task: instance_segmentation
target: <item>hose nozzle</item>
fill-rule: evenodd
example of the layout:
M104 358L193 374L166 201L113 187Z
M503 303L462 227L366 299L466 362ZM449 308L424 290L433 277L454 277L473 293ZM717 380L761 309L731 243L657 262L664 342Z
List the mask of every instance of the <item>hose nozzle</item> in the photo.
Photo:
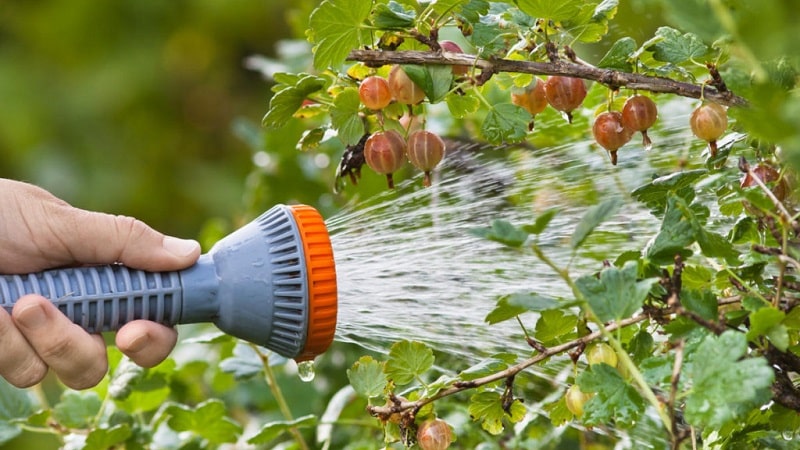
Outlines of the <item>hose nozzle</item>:
M10 312L17 299L27 294L39 294L48 298L71 320L89 332L115 331L128 322L139 319L151 320L166 325L212 322L225 333L265 347L281 355L300 361L309 360L326 351L334 337L337 312L337 289L335 267L330 239L323 220L314 208L304 205L277 205L248 224L219 241L191 267L182 271L150 272L114 265L59 269L23 275L0 276L0 305Z

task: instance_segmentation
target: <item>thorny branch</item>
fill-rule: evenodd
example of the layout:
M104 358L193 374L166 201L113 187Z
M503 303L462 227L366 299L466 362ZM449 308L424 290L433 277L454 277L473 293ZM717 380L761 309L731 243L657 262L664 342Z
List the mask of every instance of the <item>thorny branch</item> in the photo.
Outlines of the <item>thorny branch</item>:
M551 62L538 62L503 59L482 59L473 55L449 52L413 51L352 50L348 57L348 61L358 61L370 66L378 66L390 64L416 64L461 65L473 67L482 70L479 79L485 81L489 78L482 74L493 74L502 72L525 73L537 75L560 75L580 78L598 82L614 90L623 87L657 93L669 93L689 98L704 99L724 105L742 107L748 104L746 100L714 82L704 85L681 82L667 78L594 67L588 64L559 59Z

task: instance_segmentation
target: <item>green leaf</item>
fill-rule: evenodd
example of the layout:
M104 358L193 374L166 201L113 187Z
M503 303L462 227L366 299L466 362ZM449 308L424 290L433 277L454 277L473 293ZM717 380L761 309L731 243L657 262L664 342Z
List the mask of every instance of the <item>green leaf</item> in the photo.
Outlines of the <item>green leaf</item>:
M324 78L319 77L307 74L300 74L300 76L284 78L288 81L294 81L290 85L278 84L274 89L278 89L271 99L268 111L262 120L262 124L269 129L276 129L281 127L292 118L293 114L301 107L303 102L310 94L318 91L324 88L327 82ZM280 79L276 75L276 80Z
M767 337L774 346L782 351L786 351L789 345L789 341L788 328L782 323L787 316L784 312L773 307L769 306L760 309L750 314L750 329L747 334L747 339L753 342L758 342L760 337Z
M154 368L146 369L141 377L134 377L126 381L121 379L118 383L128 383L126 387L118 386L123 389L117 392L121 396L115 400L118 407L129 412L145 412L154 410L162 406L172 392L169 382L170 378L175 372L175 361L168 358L165 362ZM117 368L123 367L121 363ZM122 392L128 390L130 392Z
M513 423L515 423L523 419L526 413L526 409L519 399L515 399L511 404L507 413L503 408L501 396L499 393L491 391L485 391L474 394L470 398L470 403L468 409L470 416L476 421L481 421L481 427L486 431L493 435L499 435L503 430L503 419L506 418Z
M643 203L652 209L663 210L667 205L668 194L677 192L682 189L693 185L700 178L709 172L704 169L698 169L679 172L657 178L645 185L636 188L631 194L636 200Z
M537 235L543 232L547 227L555 216L558 214L559 210L558 208L551 208L546 211L538 216L533 224L529 225L524 225L521 229L525 232L530 234Z
M648 243L645 249L645 256L657 264L668 264L674 260L674 256L679 253L686 257L692 253L686 248L695 241L695 224L691 217L687 217L686 214L692 214L683 199L674 195L669 195L667 202L667 206L659 233L653 240Z
M384 369L389 378L397 385L405 385L410 383L418 376L426 372L433 364L435 359L432 350L423 343L414 341L403 340L392 345Z
M633 426L645 409L645 402L633 386L622 378L617 370L605 363L591 365L577 377L577 382L582 392L595 394L584 406L584 414L582 418L583 423L587 425L598 425L613 422L619 426L628 427Z
M108 390L108 395L115 400L125 400L132 392L134 388L133 386L145 376L146 370L134 363L129 358L123 358L118 365L113 374L109 383Z
M347 88L339 93L334 100L334 105L331 109L331 123L333 128L338 132L338 136L344 145L352 145L357 144L365 132L364 123L359 115L360 101L358 91L354 88Z
M413 27L416 16L415 10L407 10L401 5L394 1L391 1L387 4L378 3L373 13L372 23L376 27L382 29L401 29Z
M628 350L634 362L640 362L649 357L653 354L654 340L651 334L643 329L638 332L631 340L628 344Z
M587 301L591 309L601 322L607 322L629 317L640 309L653 284L657 282L656 277L637 281L638 266L636 262L630 261L621 269L613 267L604 269L600 274L600 278L590 275L583 276L576 280L576 285Z
M254 349L248 344L239 341L234 348L232 356L224 359L218 364L221 371L232 374L236 380L243 380L248 379L260 374L264 369L263 362ZM282 358L275 358L282 361Z
M575 416L569 410L566 405L566 397L562 395L557 401L544 405L544 409L553 426L562 426L572 421Z
M485 118L481 128L482 135L492 144L498 144L510 142L517 142L523 140L527 135L528 125L532 117L526 110L510 103L498 103L493 106Z
M686 398L685 419L694 426L718 428L731 421L740 419L751 410L767 402L772 396L770 388L775 375L764 357L745 357L747 350L747 340L744 334L730 330L719 336L709 335L700 344L691 359L692 363L687 375L692 388Z
M116 446L123 443L133 435L132 430L128 424L120 424L107 428L95 428L88 434L83 450L105 450Z
M68 390L63 393L59 402L53 409L53 417L62 425L71 428L87 428L93 421L100 410L102 402L98 394L93 391L78 391Z
M686 309L695 313L706 320L715 321L718 319L718 300L712 291L708 290L695 290L683 289L681 292L681 303Z
M310 129L303 132L302 136L297 145L297 149L304 152L306 151L318 149L321 142L324 137L326 131L326 127L315 127L317 128Z
M402 68L412 81L420 87L425 93L430 102L435 104L441 101L449 93L453 79L452 67L445 65L428 65L424 66L416 65L403 65Z
M318 70L323 70L343 63L350 51L362 46L362 34L361 27L370 14L372 6L372 0L324 0L312 13L309 20L309 39L316 44L313 49L314 53L314 67Z
M543 311L537 321L534 333L534 337L546 346L554 345L566 342L576 337L578 331L576 331L578 320L577 316L567 313L560 309Z
M475 228L470 230L471 234L490 240L501 243L507 246L517 248L522 246L527 239L528 234L522 231L509 222L503 219L495 219L491 222L491 226L486 228Z
M575 16L580 9L584 2L580 0L514 0L520 10L535 18L547 19L557 21L567 20Z
M598 226L614 214L615 214L622 204L622 200L618 198L612 198L606 200L600 204L591 206L586 212L577 226L571 237L570 244L573 249L579 248L585 240L594 230Z
M695 225L697 243L701 249L703 255L714 258L723 258L730 264L734 265L738 263L739 254L734 248L732 243L719 234L708 230L699 224Z
M224 403L218 399L210 399L201 403L194 408L183 405L172 405L166 408L165 413L170 416L167 423L169 427L178 432L191 432L204 438L214 444L231 443L236 442L242 431L241 426L226 416Z
M598 68L621 70L621 71L630 72L632 71L632 65L630 61L630 57L637 47L636 41L630 37L623 37L615 42L612 46L599 62L598 64Z
M22 430L19 426L10 422L20 419L25 419L33 414L33 403L28 390L17 388L0 377L0 445L11 440L20 434Z
M661 39L648 49L653 52L653 58L659 61L680 65L690 60L701 58L707 54L708 48L697 35L690 33L681 34L678 30L668 27L661 27L656 31L655 36Z
M477 379L504 370L516 362L517 356L512 353L497 353L462 371L459 375L459 379L466 381Z
M362 356L359 360L355 362L351 368L347 370L347 375L351 385L357 394L370 398L378 397L383 394L387 384L386 376L384 373L384 365L374 359L370 356Z
M288 421L276 421L267 423L261 428L257 434L247 440L248 444L259 445L264 445L269 443L274 439L293 428L297 429L313 427L317 425L317 417L313 415L307 415Z
M457 93L452 93L446 96L445 100L451 115L457 119L461 119L472 113L476 112L480 106L480 100L470 91L468 91L462 95Z
M505 295L500 297L495 307L487 316L485 321L490 324L494 324L511 319L519 315L529 311L542 311L556 308L561 304L554 298L531 293L513 293L515 294Z

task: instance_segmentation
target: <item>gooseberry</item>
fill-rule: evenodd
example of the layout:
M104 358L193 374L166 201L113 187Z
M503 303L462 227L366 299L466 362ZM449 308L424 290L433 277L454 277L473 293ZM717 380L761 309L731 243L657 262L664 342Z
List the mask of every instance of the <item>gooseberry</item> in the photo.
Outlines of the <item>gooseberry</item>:
M580 106L586 96L587 92L586 86L583 80L579 78L560 76L550 76L545 83L544 87L546 99L550 105L557 110L564 112L569 122L572 123L572 116L571 112Z
M373 133L366 141L364 147L364 155L365 161L369 167L377 173L386 175L387 184L390 189L394 188L393 176L392 174L402 167L405 161L405 151L406 143L402 136L397 131L391 130Z
M585 404L591 397L591 395L581 391L577 384L572 384L567 390L565 394L565 400L567 408L575 417L580 418L584 412L583 408Z
M634 131L638 131L642 133L643 141L643 147L648 151L652 146L652 142L647 134L647 130L654 124L657 118L657 107L654 101L649 97L638 95L634 95L626 100L622 110L622 122L623 126Z
M589 365L604 363L612 367L616 367L618 363L618 356L612 347L605 343L598 343L590 346L585 352Z
M512 103L525 109L533 116L543 111L546 107L548 103L545 93L545 83L538 78L536 78L531 83L522 90L512 90L511 97Z
M694 110L690 118L690 124L693 134L699 138L708 142L710 153L713 158L717 153L717 146L716 141L726 130L728 121L726 108L716 103L705 103Z
M782 177L779 171L767 164L763 163L759 163L743 176L740 183L740 187L744 189L759 186L755 179L756 177L763 183L767 185L775 183L771 190L776 199L781 202L785 200L790 189L786 178ZM758 215L761 213L748 202L744 202L745 208L753 214Z
M622 114L617 111L608 111L600 114L596 117L592 129L593 135L597 143L608 151L613 165L617 164L617 150L631 139L633 131L623 126L622 121Z
M436 134L426 130L418 130L411 133L408 138L407 145L407 156L411 164L424 172L423 185L427 187L431 185L430 173L443 158L445 150L445 142Z
M417 84L413 82L400 65L394 65L391 69L388 78L389 88L392 95L396 101L403 104L412 105L422 102L425 98L425 93Z
M452 442L452 432L448 424L443 419L434 419L423 422L419 427L417 433L417 442L422 450L446 450Z
M440 46L442 50L454 53L464 53L460 46L456 43L448 40L444 40L439 42ZM452 65L452 73L455 75L465 75L468 73L470 66L464 65Z
M359 96L362 103L368 108L374 110L380 110L389 105L392 99L392 95L389 88L389 83L385 78L375 75L366 78L362 81L359 87Z

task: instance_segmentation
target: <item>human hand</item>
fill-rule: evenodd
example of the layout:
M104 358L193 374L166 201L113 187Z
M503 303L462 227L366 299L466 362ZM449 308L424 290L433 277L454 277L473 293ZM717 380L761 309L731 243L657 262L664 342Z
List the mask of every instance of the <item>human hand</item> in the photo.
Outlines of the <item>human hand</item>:
M0 178L0 274L20 274L67 266L121 263L132 268L151 271L181 270L195 263L201 253L197 241L179 239L161 234L140 221L133 218L86 211L73 207L44 190L29 184ZM17 301L11 314L0 308L0 357L0 376L19 387L28 387L40 382L51 368L65 385L74 389L84 389L96 385L108 370L105 344L101 336L89 334L66 317L46 298L36 295L26 295ZM152 367L167 357L178 339L175 329L149 321L137 320L124 325L116 334L116 347L142 367Z

